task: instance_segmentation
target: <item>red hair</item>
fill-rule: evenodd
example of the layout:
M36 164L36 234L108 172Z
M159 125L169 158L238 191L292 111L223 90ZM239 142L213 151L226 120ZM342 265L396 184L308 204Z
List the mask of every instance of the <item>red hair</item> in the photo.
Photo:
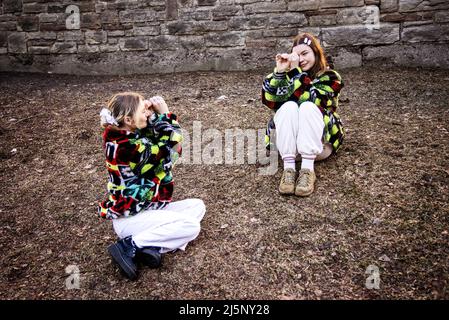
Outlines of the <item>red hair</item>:
M295 46L302 44L307 44L313 51L315 55L315 63L309 72L312 79L324 72L328 69L328 64L324 54L324 51L320 44L318 39L310 33L301 33L293 39L292 51Z

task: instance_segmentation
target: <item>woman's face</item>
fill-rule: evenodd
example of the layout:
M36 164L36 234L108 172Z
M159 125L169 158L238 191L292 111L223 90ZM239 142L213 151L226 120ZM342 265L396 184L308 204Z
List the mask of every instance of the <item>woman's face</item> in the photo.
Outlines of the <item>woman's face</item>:
M304 71L308 71L312 69L315 64L315 55L311 47L305 44L299 44L292 49L292 52L297 54L299 57L299 64L300 68Z
M151 114L152 113L150 109L147 105L144 100L140 100L139 106L138 107L132 118L132 122L134 127L138 129L142 129L146 127L147 125L147 120L148 118Z

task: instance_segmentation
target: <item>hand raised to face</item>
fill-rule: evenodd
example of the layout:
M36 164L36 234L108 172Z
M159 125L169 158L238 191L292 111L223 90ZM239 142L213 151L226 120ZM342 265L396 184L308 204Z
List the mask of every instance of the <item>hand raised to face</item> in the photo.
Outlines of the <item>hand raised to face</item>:
M151 97L149 100L145 100L147 106L152 109L157 113L159 114L168 113L169 111L168 107L165 101L162 97L158 96L153 96L155 97Z
M276 70L279 72L285 72L293 68L294 68L298 67L299 63L299 56L295 53L287 54L289 53L284 53L280 54L276 54Z

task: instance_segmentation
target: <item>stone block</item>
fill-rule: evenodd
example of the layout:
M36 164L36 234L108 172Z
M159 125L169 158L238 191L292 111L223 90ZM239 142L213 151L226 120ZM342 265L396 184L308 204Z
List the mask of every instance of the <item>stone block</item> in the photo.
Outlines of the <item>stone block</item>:
M193 51L196 50L200 50L204 48L205 44L205 37L201 36L181 36L177 38L179 45L180 46L187 50Z
M101 24L118 24L120 23L119 14L118 12L112 11L107 11L99 14L99 19L100 17Z
M282 38L283 37L292 37L292 38L297 35L298 35L298 29L296 28L276 28L278 29L263 30L263 33L264 37Z
M119 16L120 22L123 23L132 23L149 21L153 21L157 19L163 20L164 20L164 17L161 18L161 14L153 10L129 10L127 11L120 11Z
M133 30L133 35L138 36L152 36L159 35L160 33L160 27L158 26L148 26L144 27L134 27Z
M100 29L101 27L101 22L100 15L96 13L84 13L80 15L80 25L81 29Z
M53 3L49 3L47 7L47 13L53 14L57 13L60 14L64 13L65 15L65 11L67 6L64 5L60 3L51 2Z
M358 7L363 6L365 5L364 0L326 0L320 2L320 9L330 8L334 8L353 7Z
M148 39L145 37L131 37L127 38L123 38L119 40L120 49L123 51L134 51L147 50L148 48Z
M442 68L449 69L449 55L442 55L441 52L449 52L449 44L421 43L417 44L402 44L385 46L367 47L363 49L363 58L364 64L371 64L389 66L393 65L409 67L432 67L440 69Z
M107 11L107 4L109 4L105 1L96 1L95 4L95 11L96 13L100 13L107 12L106 9Z
M217 0L197 0L198 6L212 6L216 4Z
M26 31L24 32L37 31L39 28L39 17L35 15L22 15L18 17L17 26L18 31Z
M218 20L223 19L227 17L239 15L242 13L242 8L243 7L234 5L232 6L219 6L215 7L212 11L212 15L214 20Z
M27 4L23 4L23 9L22 7L23 13L43 13L47 12L47 4L39 3L25 3Z
M79 54L88 53L95 53L99 52L99 46L97 45L78 45L77 49Z
M178 4L177 0L167 0L166 3L166 19L169 20L174 20L178 19Z
M440 23L449 22L449 11L447 10L445 11L439 11L434 13L434 21Z
M27 43L28 47L31 46L51 46L54 42L54 40L44 39L34 39L32 40L28 39Z
M8 21L4 22L0 22L0 31L17 31L17 22L15 21Z
M398 0L380 0L380 10L382 13L386 13L395 12L399 9Z
M234 3L237 4L249 4L259 2L257 3L262 2L266 2L270 0L234 0ZM222 2L221 0L220 3Z
M278 12L283 12L287 10L287 6L285 2L281 1L283 2L263 2L245 5L244 6L244 12L247 14L264 13L271 12L269 13Z
M400 12L393 13L381 14L380 22L404 22L404 25L406 25L410 22L419 22L420 25L423 21L428 21L425 23L432 23L433 15L433 13L429 11L422 11L424 12L420 12L398 13Z
M290 52L292 48L293 42L293 37L287 37L285 38L277 38L276 41L276 53L286 52ZM273 63L275 63L275 55L273 55Z
M322 26L334 25L337 23L337 19L336 14L332 14L328 15L314 15L309 17L309 25L313 27Z
M8 41L7 32L0 31L0 47L6 47L8 45Z
M436 10L449 9L449 1L437 0L425 0L427 1L419 0L398 0L399 2L399 12L425 11L430 10Z
M149 37L148 39L149 47L150 51L172 51L177 49L178 47L180 37L176 36L166 35L161 35L163 36Z
M307 25L307 20L304 14L300 13L290 13L286 12L288 13L274 13L269 15L269 22L268 26L271 28L286 27L286 26L299 27Z
M51 53L60 54L72 54L77 53L77 46L76 42L56 42L51 46L50 51Z
M64 15L55 13L42 13L38 15L40 24L41 23L53 23L64 19Z
M120 47L118 43L116 44L111 44L107 43L109 44L103 44L99 46L99 47L100 52L116 52L120 51Z
M66 27L65 23L60 23L54 22L56 23L41 23L39 28L41 32L42 31L63 31L67 30Z
M17 21L17 17L16 15L8 14L3 14L5 15L0 15L0 22L15 22Z
M366 6L364 7L347 8L339 10L336 16L336 20L337 24L342 25L350 25L361 24L368 25L379 24L380 19L379 12L379 8L376 6Z
M348 68L361 67L362 65L362 53L360 48L354 47L338 47L334 48L329 48L327 51L327 56L331 57L334 64L336 70Z
M252 29L250 30L259 29L264 29L269 27L269 20L270 14L258 14L256 15L244 16L240 16L232 17L228 22L230 30L245 30Z
M298 1L288 1L288 11L303 11L314 10L318 10L320 6L320 0L302 0Z
M107 34L108 38L113 37L120 37L125 35L125 31L123 30L110 30L112 31L107 31Z
M102 30L95 31L89 30L88 29L85 33L85 43L89 45L92 45L106 43L107 41L107 32Z
M173 22L169 22L162 26L161 30L161 34L178 35L188 35L202 33L206 33L212 31L222 31L227 30L228 26L225 21L206 21L190 22L177 21Z
M423 42L434 42L449 41L449 25L436 25L433 24L429 25L424 25L408 27L404 27L402 31L402 41L410 43Z
M28 48L28 52L32 54L40 55L41 54L50 54L50 47L46 46L29 46Z
M261 40L263 39L258 40L246 39L245 42L245 47L248 48L258 48L262 50L266 49L267 48L275 48L278 42L276 39L269 39ZM291 39L289 41L291 44Z
M206 35L205 36L205 46L210 47L228 47L243 46L245 42L244 37L240 34L242 33L231 33L227 32L225 33L210 33Z
M205 8L197 8L193 9L187 8L180 8L178 12L179 16L179 20L183 21L194 20L192 21L207 20L211 20L212 18L212 12L209 8L203 9Z
M27 40L26 33L22 32L13 32L8 35L8 51L11 53L25 53L27 52L27 48L26 41Z
M57 38L57 33L55 32L28 32L27 35L27 39L30 40L42 39L47 40L56 40Z
M322 35L324 46L350 46L382 44L390 44L399 41L399 25L395 24L391 24L381 23L378 29L374 29L364 26L341 26L329 28L322 28Z
M22 12L22 1L14 0L3 0L3 14L11 13Z

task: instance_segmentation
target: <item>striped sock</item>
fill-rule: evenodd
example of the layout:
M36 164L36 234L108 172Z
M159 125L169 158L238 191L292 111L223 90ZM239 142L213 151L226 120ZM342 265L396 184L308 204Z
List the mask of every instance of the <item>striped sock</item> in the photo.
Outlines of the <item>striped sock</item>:
M302 169L308 169L312 171L314 171L314 164L315 158L309 159L311 158L306 158L302 157L301 168Z
M296 171L296 167L295 158L294 156L287 156L283 158L284 168L284 170L288 169L292 169Z

